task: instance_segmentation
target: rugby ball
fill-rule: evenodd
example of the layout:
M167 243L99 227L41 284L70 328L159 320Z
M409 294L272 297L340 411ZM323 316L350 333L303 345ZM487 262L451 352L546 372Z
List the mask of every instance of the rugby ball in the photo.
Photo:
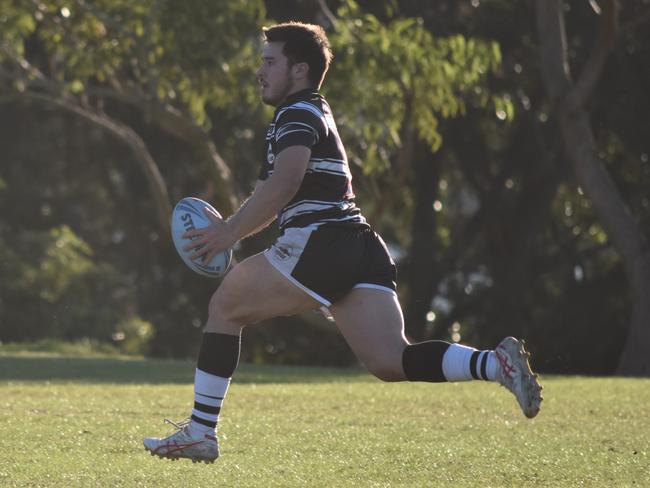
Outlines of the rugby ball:
M224 275L230 264L232 257L232 249L217 254L209 263L202 262L201 258L194 260L188 259L194 251L184 251L183 247L189 243L190 239L181 237L184 233L190 230L203 228L208 226L213 222L204 214L204 208L208 207L218 215L221 216L210 204L200 199L192 197L186 197L179 201L173 210L171 218L171 230L173 243L179 255L186 265L193 271L201 275L212 278L218 278Z

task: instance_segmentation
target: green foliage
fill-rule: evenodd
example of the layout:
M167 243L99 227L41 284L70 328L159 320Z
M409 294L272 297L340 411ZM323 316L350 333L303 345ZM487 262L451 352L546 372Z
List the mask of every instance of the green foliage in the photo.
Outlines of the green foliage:
M0 25L3 27L0 30L0 42L2 46L0 50L0 61L4 61L6 57L5 49L14 49L19 55L24 55L24 39L34 31L36 24L34 17L31 13L26 7L28 2L23 1L17 7L16 2L10 0L0 0Z
M168 2L161 13L160 27L164 34L165 54L163 60L164 65L169 66L171 77L179 79L176 84L181 90L181 97L190 107L194 107L193 114L203 110L205 103L218 108L229 108L245 102L258 103L257 94L253 80L255 66L259 58L260 30L264 17L264 7L261 1L241 2L200 0L180 5ZM242 77L251 79L250 83L242 83Z
M486 93L481 88L490 74L498 71L502 62L498 43L457 35L444 38L435 37L427 30L421 18L396 17L385 24L372 14L362 12L354 1L348 0L340 10L336 33L330 37L336 58L325 88L337 102L337 114L347 136L348 146L364 163L363 169L366 174L385 171L394 165L395 153L407 142L402 139L409 136L407 127L412 127L418 138L424 141L436 152L443 140L438 130L438 119L464 115L468 101L487 106L487 96L476 97L476 93ZM512 116L512 105L504 98L493 94L493 102Z
M184 2L109 0L70 3L58 0L39 1L35 10L32 0L21 0L1 9L8 12L0 17L0 37L4 53L0 50L0 62L15 62L10 53L24 54L26 42L37 43L50 63L47 69L66 91L72 94L86 93L103 97L100 87L106 87L126 96L136 95L174 105L190 114L199 124L210 125L205 113L206 103L222 108L252 101L253 86L239 83L242 76L252 77L259 27L264 17L264 8L261 1L231 2L225 0ZM27 78L34 80L38 75L33 71ZM45 67L33 66L45 72ZM17 83L24 87L25 79Z
M96 261L89 246L66 225L43 231L23 231L10 240L8 230L0 231L0 262L3 278L0 288L0 323L2 327L0 335L4 341L22 341L46 337L66 339L97 339L108 343L118 335L123 346L118 349L128 353L144 352L151 335L151 325L132 315L130 302L117 294L119 289L128 286L114 267L106 263Z
M92 266L92 252L86 243L73 233L68 226L52 229L48 234L45 248L40 252L29 252L28 255L37 256L42 255L41 261L36 263L35 269L31 267L26 274L27 282L25 288L30 288L35 286L37 279L41 286L40 297L47 302L53 303L60 299L65 292L70 288L72 283L89 272ZM29 250L29 242L23 247ZM33 236L27 235L27 239Z
M145 352L151 339L166 340L162 322L197 322L197 304L188 304L158 320L158 334L154 334L150 322L141 318L140 299L162 285L163 274L151 275L159 257L169 250L155 225L137 218L150 210L147 199L132 199L132 194L148 194L131 154L120 153L120 142L66 120L46 117L44 143L31 146L18 144L6 151L9 163L0 170L11 188L2 201L22 200L23 195L38 195L7 219L17 235L4 235L2 265L11 271L16 284L7 284L5 323L0 335L5 340L20 340L48 336L74 338L89 336L116 344L120 350ZM45 94L74 105L96 109L145 137L152 107L162 107L178 116L176 128L193 130L197 122L207 132L212 123L207 111L221 123L233 114L250 122L250 105L258 105L256 85L242 80L253 80L264 8L262 2L199 1L180 3L150 0L142 2L104 0L85 2L19 0L0 4L0 91ZM215 163L198 148L193 155L179 154L182 145L166 136L162 144L155 141L161 134L152 135L150 150L172 183L172 196L196 194L209 184L205 176ZM45 228L65 229L71 214L76 215L76 231L91 243L95 257L67 234L58 242L63 247L39 248L35 254L44 258L30 261L19 251L22 238L45 241ZM136 246L125 252L117 246L125 237L136 242L135 230L148 242L162 242L145 260L131 256ZM174 156L155 154L157 148L168 142ZM73 138L82 132L86 141L74 148ZM70 148L65 157L57 158L63 146ZM149 315L157 317L158 307L151 305ZM141 277L142 292L136 285L136 277ZM113 214L129 215L120 222ZM29 307L29 313L18 313L22 306ZM185 288L201 288L196 281ZM138 271L128 261L140 263ZM229 195L219 195L225 202Z
M92 266L88 246L71 231L69 227L65 226L45 232L22 232L10 247L0 240L0 262L4 262L3 269L6 277L11 277L12 289L19 293L31 293L37 289L36 296L45 302L52 304L59 300L68 290L73 282L86 274Z
M152 324L137 317L128 317L116 325L116 330L111 337L116 344L117 349L123 354L145 354L149 353L148 347L148 343L153 336L154 330Z
M150 216L155 213L143 175L123 142L85 122L38 103L5 103L20 92L60 95L80 106L91 108L133 129L147 146L160 169L172 199L195 194L213 201L223 195L206 175L209 165L185 139L180 143L149 111L164 104L191 126L197 120L232 169L236 185L246 194L257 176L265 130L273 109L260 105L254 75L259 55L259 27L273 18L323 22L309 2L109 0L65 2L61 0L0 0L0 208L0 340L29 340L48 336L109 344L112 349L182 357L195 355L208 300L217 284L194 275L184 267ZM618 257L587 199L579 192L564 159L537 72L538 53L529 21L534 13L526 2L433 2L348 0L339 2L337 29L329 31L336 58L324 86L350 156L358 201L368 219L401 254L399 292L407 316L412 267L425 270L430 292L415 298L437 312L426 332L447 340L457 321L463 341L490 348L506 334L525 335L548 371L612 372L626 332L630 298ZM647 112L647 43L643 29L629 30L612 53L590 103L601 159L645 233L650 227L648 121L637 114ZM252 362L348 364L355 360L334 328L313 330L308 319L281 319L247 332L244 356ZM594 15L586 2L567 10L573 66L581 67L593 42ZM640 0L621 4L621 19L643 18L648 7ZM274 235L272 231L245 242L238 258L263 249ZM429 222L434 230L422 239L417 222ZM416 242L428 261L415 258L410 246Z

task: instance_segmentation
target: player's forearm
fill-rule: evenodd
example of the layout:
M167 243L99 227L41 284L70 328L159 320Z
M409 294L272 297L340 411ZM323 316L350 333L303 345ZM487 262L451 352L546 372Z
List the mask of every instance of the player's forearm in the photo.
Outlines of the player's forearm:
M298 188L295 182L274 178L275 174L264 184L259 186L251 196L234 215L228 219L228 223L233 236L237 240L242 239L260 230L265 227L276 218L277 213L288 203L295 194Z
M259 232L260 232L270 225L276 218L274 215L273 217L268 219L268 220L251 231L246 235L241 238L241 239L249 237Z
M275 158L274 171L268 179L262 182L258 182L252 195L245 203L227 222L231 239L235 242L251 234L270 223L281 209L292 199L297 192L303 180L310 159L311 149L304 146L291 146L281 151Z
M245 235L239 238L239 240L249 237L261 231L265 228L275 220L276 216L274 215L251 231ZM237 211L236 213L242 212L246 211L243 209L248 206L251 197L250 197L244 201L244 202ZM229 225L235 217L236 214L233 215L227 219Z

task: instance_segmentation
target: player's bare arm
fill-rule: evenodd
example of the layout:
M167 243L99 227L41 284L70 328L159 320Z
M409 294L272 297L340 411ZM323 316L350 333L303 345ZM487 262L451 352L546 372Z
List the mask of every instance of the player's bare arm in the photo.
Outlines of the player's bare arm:
M271 216L267 221L263 223L255 229L245 236L244 236L239 240L246 238L255 234L261 231L270 225L276 218L276 216ZM244 207L248 205L250 200L251 196L260 190L262 186L266 184L266 180L258 180L251 195L242 203L240 207Z
M268 227L271 223L275 221L277 216L273 215L264 222L244 236L241 236L238 240L244 239L257 233ZM252 196L260 191L262 186L266 184L266 180L258 180L254 189L250 196L242 203L238 211L243 211L244 207L248 206ZM205 211L206 214L217 226L222 225L227 225L225 220L220 217L215 215L206 208Z
M214 223L206 228L189 231L184 237L193 238L192 242L186 246L186 250L197 249L190 259L197 259L202 257L207 263L218 253L233 246L237 241L249 235L263 226L273 221L278 212L291 200L298 190L303 179L309 160L311 152L309 148L301 146L293 146L285 149L275 158L275 168L273 174L262 184L257 185L252 195L242 207L226 221L212 214L208 214Z

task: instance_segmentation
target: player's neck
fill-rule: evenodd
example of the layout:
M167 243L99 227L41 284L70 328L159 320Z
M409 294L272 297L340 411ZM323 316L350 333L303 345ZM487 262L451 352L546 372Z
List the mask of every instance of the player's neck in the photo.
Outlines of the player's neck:
M310 91L318 91L314 87L307 83L299 83L301 84L294 85L291 89L277 106L282 105L297 94L301 92L309 90Z

